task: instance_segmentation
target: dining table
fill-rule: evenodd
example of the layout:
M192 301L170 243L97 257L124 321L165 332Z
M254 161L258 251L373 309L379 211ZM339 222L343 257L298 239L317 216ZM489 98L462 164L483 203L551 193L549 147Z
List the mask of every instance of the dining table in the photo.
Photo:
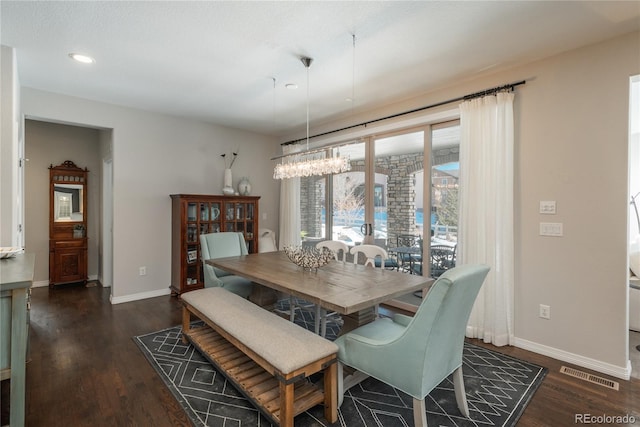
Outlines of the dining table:
M375 306L398 297L418 291L427 292L435 279L418 275L410 275L395 271L333 260L327 264L315 270L304 269L291 262L283 250L207 260L204 262L233 274L246 278L258 284L287 295L292 295L318 305L329 311L334 311L342 315L344 322L341 334L375 319Z

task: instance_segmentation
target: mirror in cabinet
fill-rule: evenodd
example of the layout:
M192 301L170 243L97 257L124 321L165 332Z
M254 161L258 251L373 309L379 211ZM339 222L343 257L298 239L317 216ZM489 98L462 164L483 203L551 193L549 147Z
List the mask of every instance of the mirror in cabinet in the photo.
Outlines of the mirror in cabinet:
M88 170L76 166L74 162L68 160L57 166L50 165L50 189L49 238L50 242L49 271L49 281L50 287L60 284L87 281L87 182Z
M58 184L54 186L54 222L83 221L83 216L82 205L84 186L77 184Z

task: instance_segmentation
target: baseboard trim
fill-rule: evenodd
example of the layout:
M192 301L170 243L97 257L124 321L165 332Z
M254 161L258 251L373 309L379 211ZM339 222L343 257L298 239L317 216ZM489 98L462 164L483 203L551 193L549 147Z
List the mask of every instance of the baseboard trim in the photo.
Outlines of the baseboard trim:
M32 284L32 288L45 287L46 287L49 285L49 281L48 280L44 280L42 281L34 281Z
M170 288L169 288L145 292L118 297L110 296L110 301L112 305L140 300L161 296L170 295L171 293Z
M627 361L627 367L622 367L618 366L572 353L519 338L515 338L514 346L559 360L589 369L621 379L629 380L631 376L631 366L630 361Z
M46 287L49 286L49 280L42 280L40 281L34 281L32 284L32 288ZM97 275L89 275L88 277L88 281L97 281L98 279Z

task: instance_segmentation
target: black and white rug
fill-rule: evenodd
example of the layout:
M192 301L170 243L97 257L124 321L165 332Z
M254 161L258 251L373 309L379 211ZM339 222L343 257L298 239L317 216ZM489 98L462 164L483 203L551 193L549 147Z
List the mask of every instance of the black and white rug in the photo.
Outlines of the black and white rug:
M442 382L426 399L427 421L429 426L514 426L546 374L546 369L499 353L466 343L464 348L463 363L464 380L471 419L464 418L457 409L451 377ZM270 422L240 393L190 344L184 345L181 340L181 327L179 326L133 338L136 343L196 426L271 426ZM331 426L353 427L390 426L413 426L412 397L378 381L370 378L346 392L343 405L339 409L338 422ZM301 427L329 426L323 415L323 408L318 406L295 418L295 425ZM303 312L296 316L296 323L313 330L313 315L309 312ZM327 337L333 339L341 327L339 321L329 322Z

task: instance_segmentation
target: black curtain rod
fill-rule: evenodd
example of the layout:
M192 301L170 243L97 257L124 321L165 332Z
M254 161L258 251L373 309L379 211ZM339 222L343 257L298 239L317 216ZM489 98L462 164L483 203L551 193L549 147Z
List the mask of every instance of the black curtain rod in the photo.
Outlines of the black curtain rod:
M402 116L456 102L460 101L464 101L483 96L494 94L508 89L512 90L517 86L525 84L527 80L523 80L518 82L508 84L501 86L462 96L456 98L403 112L372 120L334 130L310 136L309 139L315 138L351 129L362 126L365 126L378 122ZM283 146L289 145L308 140L307 137L282 143L280 144Z

